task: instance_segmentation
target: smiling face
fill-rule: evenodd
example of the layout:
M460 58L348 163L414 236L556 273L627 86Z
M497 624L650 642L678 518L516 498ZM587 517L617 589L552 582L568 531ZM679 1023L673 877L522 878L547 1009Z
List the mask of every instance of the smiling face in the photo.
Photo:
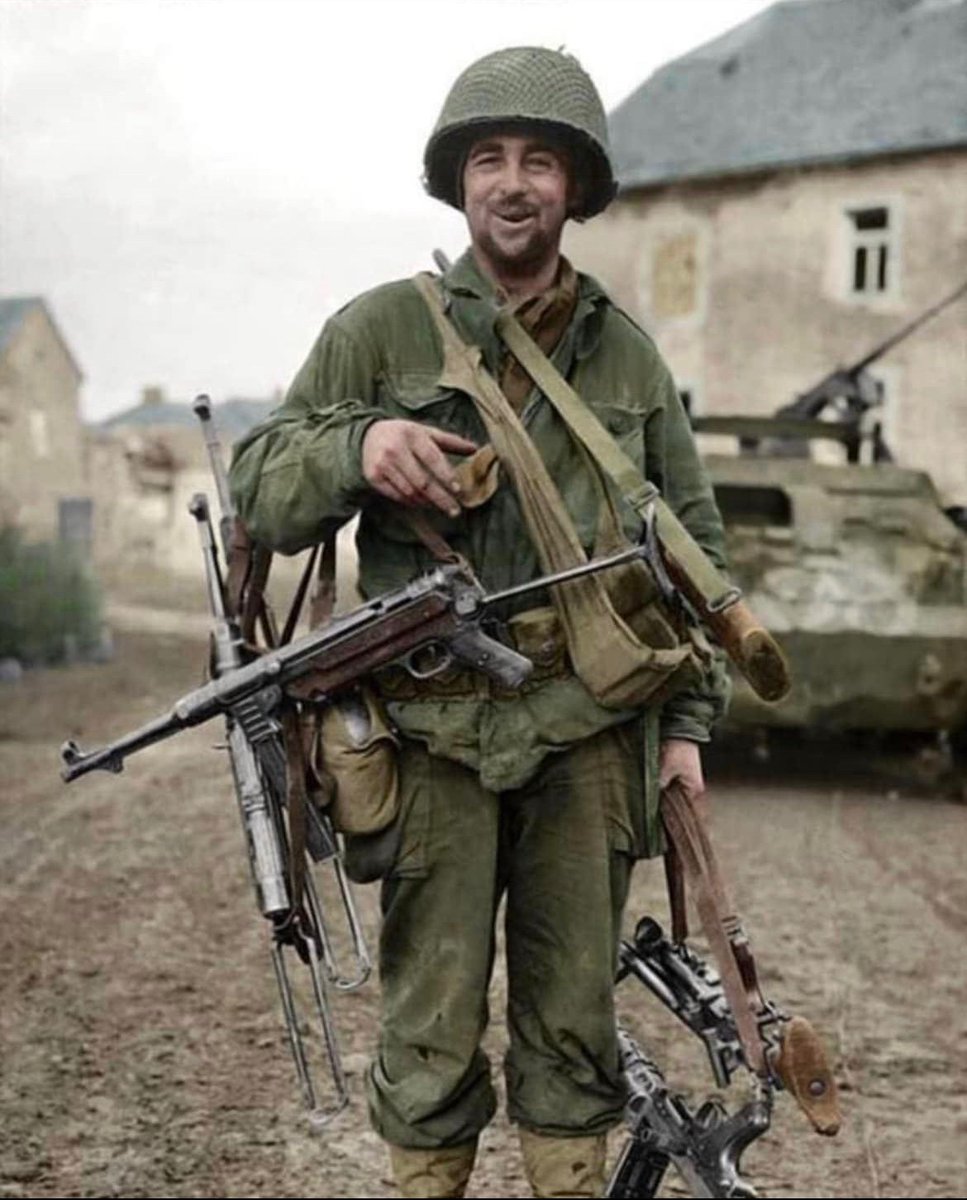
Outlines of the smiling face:
M556 271L561 234L570 209L569 162L563 149L541 137L499 132L487 135L472 144L466 159L462 175L464 209L474 251L482 267L499 282L511 279L536 278Z

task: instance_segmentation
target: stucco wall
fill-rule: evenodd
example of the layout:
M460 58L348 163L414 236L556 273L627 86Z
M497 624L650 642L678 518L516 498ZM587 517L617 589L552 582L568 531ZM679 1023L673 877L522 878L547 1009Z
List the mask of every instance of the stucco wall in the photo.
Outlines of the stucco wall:
M851 363L967 279L967 151L951 151L745 178L668 186L619 199L605 215L569 231L566 248L576 265L598 276L621 304L654 335L682 387L692 390L701 413L769 413L813 385L837 365ZM897 347L874 368L887 386L884 426L899 462L930 471L946 504L967 502L967 303L966 296ZM849 210L888 204L895 229L888 290L872 299L850 295Z
M87 496L84 442L79 413L79 374L43 309L38 305L27 311L12 338L0 363L0 518L16 523L32 538L45 539L57 536L59 500Z
M146 431L121 430L116 432L93 431L89 434L95 518L95 555L100 564L149 564L163 570L186 574L197 572L200 562L197 533L186 506L195 491L210 490L210 482L200 454L192 454L193 442L182 430Z
M220 509L215 485L200 431L189 428L138 425L88 432L95 520L95 556L97 564L117 570L144 566L187 579L204 580L204 570L196 522L188 513L189 502L197 491L207 494L217 532ZM279 555L273 561L268 592L280 615L285 615L305 563L305 555L289 558ZM358 603L354 546L355 522L340 532L337 579L340 610ZM222 458L228 462L228 448Z

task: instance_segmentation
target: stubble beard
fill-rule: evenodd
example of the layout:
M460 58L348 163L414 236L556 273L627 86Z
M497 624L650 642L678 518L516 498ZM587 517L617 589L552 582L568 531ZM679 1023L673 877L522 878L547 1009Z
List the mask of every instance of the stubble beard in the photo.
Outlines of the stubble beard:
M535 229L530 238L518 248L504 248L499 239L487 231L481 232L476 241L479 251L503 277L517 279L528 278L539 273L543 267L556 258L559 252L560 234L555 238L542 229Z

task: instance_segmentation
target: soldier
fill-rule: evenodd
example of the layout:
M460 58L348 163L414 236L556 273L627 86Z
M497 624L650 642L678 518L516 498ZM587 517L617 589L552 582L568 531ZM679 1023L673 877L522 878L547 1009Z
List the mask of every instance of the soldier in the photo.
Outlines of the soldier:
M481 1131L496 1110L489 1064L482 1050L498 903L506 896L509 1048L504 1065L509 1118L518 1125L525 1168L535 1196L596 1196L603 1188L606 1131L621 1120L623 1103L612 994L619 927L634 859L659 853L658 784L677 777L696 795L704 790L699 749L724 704L723 675L713 669L672 693L623 704L595 697L574 666L577 647L545 595L542 605L532 595L507 608L508 636L538 667L520 693L502 693L472 671L420 682L392 668L377 683L398 737L400 805L383 870L380 960L383 1008L378 1054L366 1080L372 1123L389 1145L395 1181L406 1196L463 1196ZM565 221L595 216L616 193L603 108L593 83L572 56L540 48L514 48L487 55L457 78L425 150L427 192L465 213L471 247L439 280L445 314L464 341L478 347L560 492L555 502L589 554L599 549L608 511L614 513L624 536L638 540L641 524L498 338L494 314L507 305L661 492L711 558L722 564L721 524L672 380L653 343L588 276L576 272L559 251ZM541 573L541 554L525 504L489 445L487 429L472 398L444 382L440 319L412 279L381 286L351 302L327 323L280 409L239 444L231 479L240 512L254 537L283 552L300 551L358 512L359 586L366 597L400 585L433 565L433 550L444 543L467 559L489 591L533 579ZM372 849L369 838L348 839L349 860Z

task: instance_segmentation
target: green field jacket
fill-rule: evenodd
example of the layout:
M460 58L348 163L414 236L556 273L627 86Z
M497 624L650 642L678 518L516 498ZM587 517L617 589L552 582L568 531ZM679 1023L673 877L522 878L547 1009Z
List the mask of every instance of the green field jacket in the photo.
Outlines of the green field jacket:
M358 511L361 515L357 538L360 590L367 598L398 587L434 564L401 513L369 490L361 471L361 443L372 421L400 417L450 430L483 445L487 435L471 398L437 383L443 366L440 338L425 302L409 279L380 286L354 300L327 322L280 408L236 445L229 481L238 510L253 536L275 550L292 554L318 541ZM652 341L607 296L594 279L581 274L574 316L552 356L554 363L652 482L712 560L724 567L722 525L672 378ZM647 727L646 775L655 791L658 735L705 741L727 698L725 672L716 668L701 686L672 696L660 713L619 712L599 706L576 677L553 678L516 696L496 700L420 698L390 703L390 715L404 734L425 741L431 750L478 770L485 786L499 792L522 785L547 755L617 723L643 716ZM429 519L453 547L470 561L487 591L535 579L541 571L512 487L504 478L491 500L452 519L434 510ZM597 529L600 483L550 403L535 389L525 403L521 418L557 484L586 550L592 553ZM494 328L495 291L467 252L443 277L451 318L464 339L479 346L489 370L499 378L504 351ZM652 794L641 823L639 853L653 845L657 795ZM637 541L641 523L630 507L618 501L627 536ZM520 601L518 609L549 602L534 594Z

